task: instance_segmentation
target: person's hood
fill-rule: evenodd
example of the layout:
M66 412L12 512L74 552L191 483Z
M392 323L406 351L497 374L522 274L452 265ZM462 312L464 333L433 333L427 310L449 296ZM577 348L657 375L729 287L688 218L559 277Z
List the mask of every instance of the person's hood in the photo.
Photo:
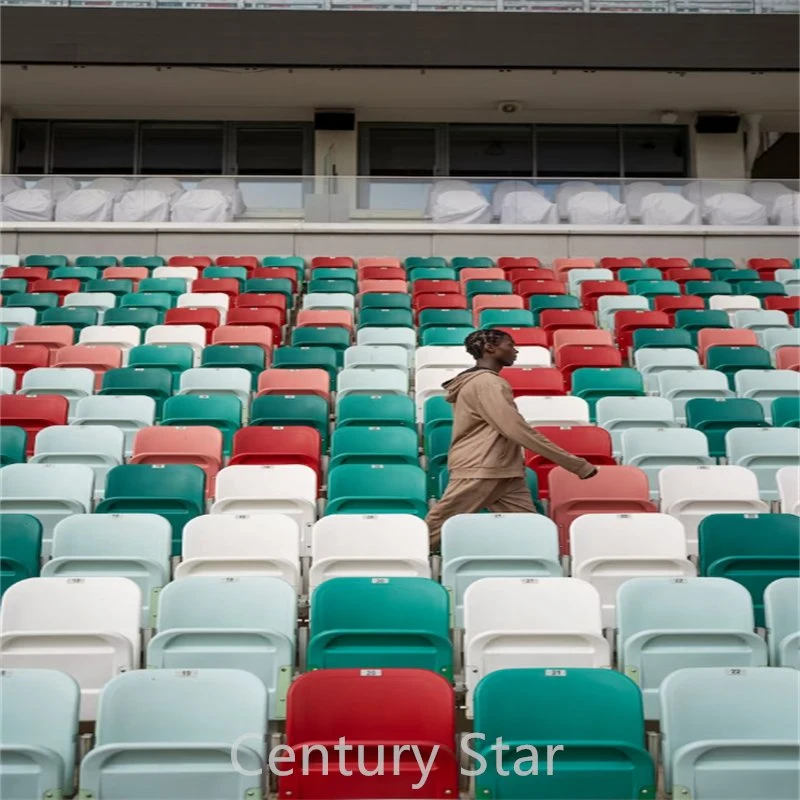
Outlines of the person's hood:
M467 384L479 375L487 373L495 375L498 374L491 370L477 367L473 367L461 373L441 385L446 391L446 399L449 403L454 404L459 393Z

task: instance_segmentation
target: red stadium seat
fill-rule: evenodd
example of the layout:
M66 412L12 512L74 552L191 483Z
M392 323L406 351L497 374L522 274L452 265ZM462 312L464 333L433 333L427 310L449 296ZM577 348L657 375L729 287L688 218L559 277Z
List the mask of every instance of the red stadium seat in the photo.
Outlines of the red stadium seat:
M517 346L535 346L548 347L548 339L547 334L542 328L528 327L520 327L498 326L496 329L504 332L511 336Z
M556 274L561 280L566 280L567 273L573 269L586 269L593 268L597 265L594 258L558 258L553 261L553 267Z
M236 432L233 438L233 449L229 465L275 465L298 464L310 467L317 473L318 483L322 483L320 474L321 438L318 430L305 426L251 426L242 428Z
M233 298L232 308L273 308L280 311L281 325L286 324L287 309L288 305L286 296L281 294L259 293L243 293Z
M400 280L405 282L407 279L406 271L401 267L365 267L359 269L358 273L359 279L368 280Z
M358 260L358 266L359 270L364 268L375 267L403 268L399 258L391 257L365 257Z
M33 283L40 281L47 280L50 272L47 267L6 267L1 274L4 279L22 279L28 281L28 292Z
M477 295L472 298L472 306L474 321L477 326L481 311L489 309L499 309L524 310L525 306L523 299L516 295Z
M650 499L650 490L646 474L638 468L630 466L599 466L597 475L586 481L558 466L550 471L549 478L550 515L558 528L562 556L569 554L569 529L572 522L581 515L591 513L607 513L611 514L657 512L657 507Z
M557 357L560 348L564 346L575 345L579 345L587 347L606 346L614 346L614 341L610 332L605 330L597 329L561 329L553 332L553 350Z
M596 328L595 317L591 311L576 309L547 309L540 312L539 317L539 325L546 331L551 342L553 333L558 330L569 328L586 329Z
M21 326L15 329L13 343L14 345L29 344L37 344L44 345L51 353L56 350L73 344L75 333L72 327L68 325L55 325L51 326Z
M530 268L535 269L540 268L542 265L539 259L535 257L499 257L497 260L497 266L504 270L526 269Z
M621 352L616 347L607 345L602 346L565 345L556 351L556 366L561 370L567 390L571 388L571 380L573 372L577 369L585 367L623 367Z
M705 364L708 349L715 346L733 346L737 347L754 346L759 346L759 342L755 332L748 329L726 329L708 328L699 330L697 334L697 348L701 363Z
M29 288L30 293L49 293L56 294L59 299L59 305L63 304L64 297L68 294L80 292L81 288L81 282L77 279L56 279L52 280L42 280L34 282Z
M646 266L663 270L677 268L689 268L690 264L688 260L684 258L674 257L651 257L646 260Z
M562 375L557 368L507 367L501 371L501 376L508 382L511 387L514 397L537 396L553 396L566 394Z
M482 268L470 267L462 269L459 273L459 279L463 292L466 288L467 282L471 280L506 280L506 274L501 268Z
M140 281L149 277L151 272L145 267L109 267L104 270L102 274L103 279L122 279L133 281L134 290L136 290Z
M226 317L226 324L238 326L265 326L271 330L273 343L279 345L282 340L281 328L283 319L281 310L271 307L238 307L229 310Z
M685 292L685 285L687 281L708 281L712 280L712 274L710 270L703 268L670 268L664 271L664 279L673 281L678 283L681 287L682 292Z
M164 320L164 325L201 325L206 331L206 342L210 343L212 339L212 334L215 328L219 327L221 320L221 315L218 309L210 308L181 307L167 310Z
M658 295L653 298L654 306L655 310L663 312L667 314L670 320L670 325L674 325L674 316L677 311L682 310L705 310L705 303L702 297L691 295L683 295L679 296L669 295Z
M800 296L769 296L763 299L763 307L768 310L780 310L786 312L792 322L792 315L800 309Z
M91 369L95 374L95 382L96 390L101 389L103 376L109 369L119 368L122 364L122 352L120 348L112 345L75 345L62 348L55 352L52 366L61 367L78 367Z
M777 349L775 353L775 364L777 369L784 370L800 371L800 347L796 346L784 346Z
M526 299L533 295L555 295L566 294L566 289L565 285L562 281L553 279L547 280L528 280L520 281L514 288L515 293Z
M223 464L223 434L218 428L210 426L176 426L162 425L143 428L136 433L133 443L133 452L129 464L191 464L200 467L206 474L206 492L208 497L213 497L216 476Z
M407 294L408 288L406 280L382 280L360 279L358 286L359 294L370 293L395 293Z
M584 309L592 311L596 311L598 306L598 299L603 296L612 295L625 295L629 294L629 288L628 284L622 281L601 281L589 280L581 282L580 286L581 292L581 303Z
M748 268L753 269L758 271L760 280L774 280L775 271L779 269L791 269L791 263L788 259L782 258L750 258L747 263Z
M334 267L355 268L355 262L353 258L346 256L319 256L311 259L310 265L312 269L318 267ZM383 264L377 264L379 266L383 266ZM375 264L370 264L374 266Z
M0 366L11 368L16 374L16 389L21 388L22 377L28 370L48 366L51 358L51 350L47 345L39 343L21 344L13 344L0 346Z
M67 425L69 403L66 397L54 395L1 395L0 400L0 418L3 424L23 428L27 434L27 456L33 455L36 435L40 430L53 425Z
M605 257L600 259L599 267L611 270L616 274L620 269L627 268L640 268L644 266L642 259L635 257Z
M417 295L430 293L441 294L449 293L459 294L463 294L461 286L459 282L455 280L420 279L412 283L412 295L416 297Z
M670 328L673 324L668 315L664 311L629 310L617 311L614 316L615 328L615 334L618 346L625 358L632 343L634 330L645 328Z
M333 310L323 309L319 310L309 309L305 309L298 312L296 323L296 327L342 327L348 329L352 334L353 326L353 315L351 311L345 310Z
M555 273L551 269L541 268L514 268L506 272L506 279L511 281L514 286L519 282L525 280L546 280L555 279Z
M273 330L267 326L247 325L229 325L218 326L212 331L211 344L242 345L256 345L262 347L266 354L268 364L273 346Z
M297 292L298 274L296 269L289 267L259 267L255 269L250 277L258 279L286 279L291 281L293 294Z
M616 464L612 454L612 442L610 434L601 427L587 426L546 426L536 427L536 430L562 448L589 461L598 466ZM556 465L542 456L526 449L525 454L526 465L537 474L540 499L547 499L549 495L549 474Z
M260 374L257 387L258 395L278 394L283 395L303 395L314 394L329 400L331 378L325 369L312 368L306 369L267 369Z
M459 761L454 752L455 732L455 700L452 685L442 676L422 669L384 669L380 670L324 669L303 674L290 685L287 698L286 744L294 751L294 764L300 764L304 753L309 753L308 768L287 770L279 782L279 799L284 800L359 800L365 798L458 798ZM396 770L393 746L400 743L415 743L424 762L432 764L428 779L420 786L420 769L416 758L408 748L398 756ZM384 745L387 752L385 770L376 770L379 745ZM347 741L348 750L332 750L339 741ZM311 745L325 749L324 757ZM373 771L377 774L368 777L362 773ZM364 767L359 769L358 752ZM339 753L345 769L340 768Z
M220 293L232 298L240 293L240 282L234 278L199 278L192 283L192 294L213 293Z
M464 295L452 293L452 294L427 293L414 296L412 302L414 309L417 313L426 309L449 309L466 310L468 307L467 299Z
M203 269L212 265L212 259L206 256L171 256L168 261L168 266L185 267L195 267L199 269Z
M231 266L238 266L243 267L247 270L248 278L252 276L253 271L259 267L259 260L254 256L220 256L215 259L215 264L222 267Z

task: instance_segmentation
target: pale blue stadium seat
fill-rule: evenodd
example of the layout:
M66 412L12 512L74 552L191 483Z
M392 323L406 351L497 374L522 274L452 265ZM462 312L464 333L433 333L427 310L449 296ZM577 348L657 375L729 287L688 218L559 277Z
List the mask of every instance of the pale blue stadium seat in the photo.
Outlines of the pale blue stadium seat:
M95 746L83 760L80 775L80 797L95 800L145 799L182 800L219 800L223 798L245 798L254 800L261 797L261 775L267 719L267 691L259 679L245 671L222 669L202 670L134 670L118 676L106 684L100 699ZM241 769L237 770L232 759L233 744Z
M69 402L69 417L74 416L78 400L93 395L95 382L95 376L92 370L85 368L65 368L41 367L28 370L23 377L19 394L30 395L58 395L66 397Z
M355 295L341 292L312 292L305 295L303 299L303 309L312 309L316 310L325 309L345 309L353 311L355 307Z
M380 346L370 345L355 345L344 351L344 368L349 369L365 368L369 369L382 368L390 368L408 371L409 363L406 349L398 345L384 345Z
M192 576L173 581L160 594L156 635L150 642L147 653L148 668L173 670L219 668L244 670L259 678L268 693L269 719L285 719L286 693L294 671L297 616L297 600L294 587L280 578L263 576L220 577L216 576Z
M790 286L795 286L800 284L800 270L794 269L780 269L775 271L774 280L781 282L787 289L787 293Z
M612 438L614 456L618 459L622 451L622 437L625 431L631 429L672 428L677 427L674 410L671 403L667 400L659 397L644 397L632 396L615 397L611 396L598 400L596 408L597 424L609 432Z
M635 351L634 356L634 365L642 375L645 385L645 389L650 393L657 393L659 388L658 375L663 372L676 369L681 370L701 369L698 353L694 350L686 348L643 348Z
M111 425L121 429L125 437L125 456L129 457L132 453L133 441L137 432L143 428L153 426L155 419L156 403L153 398L142 395L95 395L78 401L72 425L94 426L99 425Z
M770 664L779 667L790 667L800 671L800 578L781 578L769 584L764 592L765 615Z
M402 327L368 327L359 329L356 333L356 345L400 345L410 352L410 361L413 356L413 351L416 346L416 333L414 329Z
M734 383L737 396L756 400L762 407L767 420L771 422L772 402L779 397L793 397L800 406L800 373L790 370L741 370L735 374Z
M780 468L790 466L800 466L800 428L782 428L733 428L725 434L725 443L728 463L744 467L753 472L757 477L761 499L769 502L778 500L778 489L775 475Z
M728 380L724 373L715 370L701 369L693 370L672 370L659 374L659 394L672 403L676 418L680 423L685 424L686 414L685 408L688 401L697 398L727 398L735 396L729 387Z
M450 591L455 627L463 627L463 597L467 587L479 579L487 577L561 577L563 573L560 561L557 528L551 519L539 514L460 514L446 520L442 529L442 584Z
M800 671L779 668L753 668L735 669L717 667L681 670L670 676L662 687L663 709L662 732L665 790L676 798L743 800L796 800L800 783Z
M741 310L733 313L734 327L752 330L758 332L771 328L789 328L790 326L787 316L784 312L776 310Z
M187 370L181 374L178 395L229 395L239 399L244 410L249 407L251 395L252 380L250 372L246 369L235 367L224 368L206 367L200 367Z
M779 347L786 346L800 346L800 329L794 328L768 328L758 332L758 337L763 348L767 349L770 353L774 364L775 352ZM800 277L800 269L796 272Z
M8 331L10 336L17 327L35 325L37 321L37 313L35 309L27 307L9 307L5 306L0 308L0 322Z
M570 294L580 297L581 291L579 285L585 281L610 281L614 280L614 274L611 270L600 268L596 268L586 269L578 268L570 270L567 274L568 282L568 290Z
M408 373L404 370L387 368L367 369L360 368L356 369L351 368L340 371L337 378L337 400L348 394L379 394L383 393L404 395L408 393Z
M10 394L14 394L16 385L16 373L9 367L0 367L0 395Z
M658 474L663 467L675 465L690 465L694 466L715 464L716 460L710 456L708 438L700 431L687 428L654 428L650 429L632 429L622 432L622 464L638 467L647 475L650 486L651 499L658 499Z
M691 578L647 577L628 580L621 585L617 593L617 647L618 669L633 679L642 690L646 720L661 719L660 687L665 677L680 669L705 666L754 667L767 665L766 643L754 632L755 621L751 597L742 586L723 578Z
M614 330L614 321L613 316L616 311L625 310L650 310L649 302L646 297L635 295L607 295L598 298L598 321L600 327L609 330Z
M29 514L36 517L42 525L42 557L49 557L53 532L57 523L73 514L91 512L94 486L94 473L92 468L84 465L42 464L11 464L0 469L0 512Z
M52 559L45 564L41 573L42 577L121 577L131 579L140 587L142 595L142 628L154 628L153 619L157 605L158 593L170 580L171 527L165 518L155 514L129 514L111 515L77 514L58 522L53 535Z
M102 323L103 316L107 310L115 308L117 304L117 298L112 292L78 292L69 294L64 298L64 307L79 307L93 309L97 311L99 316L99 322Z
M80 693L78 685L69 675L56 670L34 669L0 670L0 795L6 800L30 800L42 798L59 798L72 795L79 721L78 716Z

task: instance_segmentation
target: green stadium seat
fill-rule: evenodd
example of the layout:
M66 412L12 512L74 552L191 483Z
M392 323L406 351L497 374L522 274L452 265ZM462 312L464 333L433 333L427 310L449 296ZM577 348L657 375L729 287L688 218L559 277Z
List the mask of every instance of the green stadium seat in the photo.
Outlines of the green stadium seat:
M502 280L470 280L466 282L465 293L469 301L477 295L509 295L513 294L513 287L510 281Z
M623 268L618 271L617 279L626 283L631 284L644 281L660 281L664 278L661 269L642 267L637 268Z
M725 268L714 271L714 280L724 281L733 285L742 281L758 281L760 278L758 271L749 269L733 269Z
M346 280L351 281L355 284L358 280L358 272L355 268L341 267L320 267L313 270L312 275L312 280Z
M355 668L364 669L407 668L428 670L453 680L453 656L449 633L450 614L448 593L442 585L429 579L412 577L386 578L339 577L326 580L316 588L311 599L308 669Z
M700 257L692 259L692 267L704 268L712 270L721 269L731 269L735 267L735 264L733 260L729 258L709 258Z
M342 293L354 295L357 290L357 284L355 280L345 279L322 279L314 277L308 282L307 291L310 293Z
M26 462L27 433L22 427L2 424L0 427L0 468L10 464L22 463Z
M105 497L97 506L96 513L116 514L133 513L154 513L166 518L172 528L172 556L181 556L183 528L187 522L205 512L205 473L199 466L184 464L154 465L148 464L129 464L116 467L108 472Z
M759 347L713 346L706 351L706 368L721 371L727 376L731 389L735 389L735 374L741 370L772 370L771 356L767 350Z
M160 256L126 256L122 258L122 266L129 267L145 267L152 270L153 269L166 265L166 259Z
M688 331L691 335L693 344L696 345L698 331L705 328L731 328L732 326L727 312L719 310L710 310L702 311L700 310L685 309L675 312L675 327L681 329Z
M692 295L706 299L716 295L729 295L733 294L733 288L729 283L722 281L687 281L685 285L685 294Z
M533 312L520 309L488 309L480 312L479 319L479 323L480 327L485 329L499 327L534 327L533 316Z
M418 267L409 268L409 278L412 284L418 280L457 280L457 271L447 267L428 267L420 266Z
M173 377L173 388L177 390L179 382L180 373L194 366L194 352L191 346L182 344L174 345L149 344L136 346L130 350L128 360L128 367L147 367L167 369Z
M37 266L60 267L68 265L68 260L66 256L62 255L47 255L33 254L25 257L24 262L25 266Z
M751 399L730 397L731 398L694 398L687 401L685 409L687 426L702 431L707 437L709 444L709 454L715 458L723 458L726 454L725 436L732 428L755 427L767 427L762 406L756 401Z
M385 328L388 327L405 327L409 328L413 327L413 315L410 309L366 307L368 308L362 308L359 315L358 328L375 327Z
M329 433L329 407L327 401L318 395L289 395L269 394L254 398L250 411L250 426L308 426L317 430L320 435L322 451L327 453Z
M800 427L800 397L785 396L776 398L772 401L771 410L772 424L776 427Z
M535 326L539 324L539 312L551 309L580 309L580 301L576 296L564 294L565 295L531 295L528 299L528 305L533 314L534 322Z
M260 373L266 368L266 353L262 347L255 345L224 345L219 344L206 346L201 355L201 367L225 368L229 367L246 369L252 375L252 387L255 391Z
M120 298L134 291L133 281L129 279L104 279L89 280L83 288L83 292L94 293L108 293Z
M736 288L737 294L754 296L760 298L772 296L783 296L787 294L785 285L778 281L763 281L755 280L753 281L743 281L736 284Z
M140 292L149 293L167 294L177 299L182 294L187 293L187 281L183 278L147 278L140 281L138 289Z
M693 348L693 342L690 332L682 329L659 329L651 328L633 331L633 351L644 348Z
M407 513L423 518L427 515L426 475L420 467L405 464L397 465L372 464L368 465L343 465L330 470L328 478L328 499L325 514L362 514Z
M351 427L380 426L384 427L395 426L401 426L416 431L414 402L411 397L394 394L348 394L340 400L337 407L337 428Z
M272 368L289 368L293 369L306 368L317 368L326 370L331 378L332 386L336 377L338 364L337 351L330 347L310 346L286 346L277 348L273 352Z
M164 401L171 396L173 382L171 373L167 369L159 368L130 367L108 370L104 375L100 395L132 395L152 398L156 404L156 418L160 416Z
M232 395L214 395L187 394L168 397L163 406L161 424L172 426L211 426L220 430L223 437L223 449L225 456L230 455L233 437L242 424L242 404L240 399Z
M165 312L175 305L176 299L174 296L163 292L136 292L123 295L120 299L120 306L134 308L153 308Z
M19 292L6 297L4 305L9 308L25 307L34 309L39 314L48 309L56 308L59 304L59 298L57 294L53 293L31 293Z
M103 319L103 325L131 325L137 327L139 330L144 331L153 326L162 324L164 315L162 311L156 308L143 308L122 307L110 309L105 312Z
M119 260L114 256L95 256L81 255L74 260L77 267L89 267L99 269L103 269L110 267L117 266ZM123 266L141 266L138 264L123 264Z
M471 327L473 323L471 311L458 309L439 309L431 308L420 311L418 317L418 326L421 333L433 327L460 327L464 326Z
M476 267L480 268L485 267L494 267L495 263L493 259L489 257L475 256L470 257L466 256L454 256L451 260L451 265L453 269L458 270L469 267Z
M337 355L337 365L342 366L345 351L351 344L351 336L350 331L342 327L324 327L304 326L293 330L291 334L291 346L296 347L320 347L333 349Z
M291 279L286 278L251 278L244 283L243 293L266 294L280 294L286 297L287 308L293 308L293 298L294 290Z
M589 404L592 421L595 419L597 401L603 397L614 396L645 396L644 387L642 377L637 370L630 368L601 368L583 367L574 371L572 377L572 394L585 400Z
M247 268L242 266L211 266L203 269L201 277L205 279L234 279L240 281L240 289L243 282L247 280L248 274Z
M435 497L441 482L441 472L447 468L447 462L452 436L452 425L439 425L424 432L424 450L427 461L427 473L428 479L427 484L429 497Z
M41 314L39 321L39 325L69 325L74 331L78 332L87 327L98 324L98 313L96 309L77 306L61 306L63 307L49 308L44 310ZM110 322L105 322L105 324L115 324Z
M370 292L362 295L360 300L362 309L371 308L398 309L411 309L411 296L406 294L399 293L379 292Z
M28 281L22 278L0 278L0 296L5 298L18 293L24 293L27 291Z
M419 461L416 432L405 427L395 426L372 426L366 427L345 426L335 428L331 440L330 469L346 464L407 464L418 466Z
M475 330L473 327L460 326L458 327L433 327L423 331L421 335L421 345L427 345L462 346L467 336Z
M0 515L0 596L13 584L26 579L38 577L40 573L42 542L42 525L36 517L28 514L4 513Z
M649 298L666 295L677 296L681 295L680 286L676 281L662 280L639 280L630 285L630 293L636 295L643 296Z
M412 256L405 259L404 264L407 270L412 270L418 268L448 268L448 263L446 259L442 257L428 257Z
M98 268L90 266L77 266L73 267L60 267L53 270L51 277L54 279L78 279L82 285L89 281L98 279L100 272Z
M263 258L261 262L264 267L293 267L297 272L300 277L304 272L306 267L305 261L302 257L296 256L268 256Z

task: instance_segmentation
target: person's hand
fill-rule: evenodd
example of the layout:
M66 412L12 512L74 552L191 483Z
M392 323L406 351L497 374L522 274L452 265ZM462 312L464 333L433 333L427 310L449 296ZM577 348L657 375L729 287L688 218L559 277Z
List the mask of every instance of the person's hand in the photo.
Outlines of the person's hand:
M595 466L591 472L581 478L581 480L586 480L591 478L597 475L598 474L598 470Z

